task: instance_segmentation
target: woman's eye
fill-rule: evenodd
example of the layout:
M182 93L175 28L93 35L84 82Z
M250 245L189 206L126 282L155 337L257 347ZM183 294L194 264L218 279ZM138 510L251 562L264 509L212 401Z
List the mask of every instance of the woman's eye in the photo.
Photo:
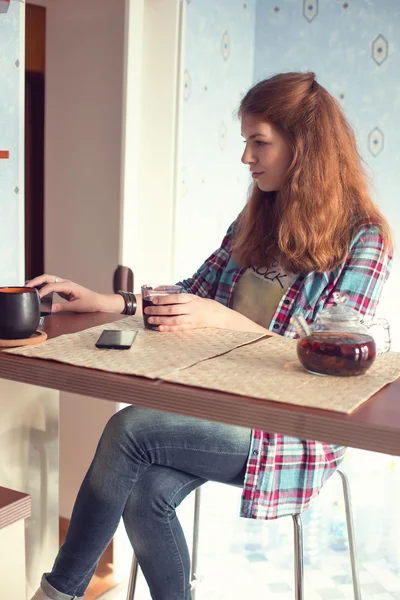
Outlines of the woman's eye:
M255 140L254 143L256 146L261 147L265 146L269 144L270 143L259 140ZM246 140L242 140L242 143L247 144L247 142Z

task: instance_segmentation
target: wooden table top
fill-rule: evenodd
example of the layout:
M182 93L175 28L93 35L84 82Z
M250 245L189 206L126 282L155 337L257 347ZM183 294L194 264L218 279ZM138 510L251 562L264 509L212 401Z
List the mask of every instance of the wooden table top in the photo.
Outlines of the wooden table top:
M16 356L0 352L0 378L12 380L73 393L175 413L188 415L208 420L221 422L294 436L304 439L316 440L386 453L400 455L400 379L381 390L350 415L270 401L262 400L139 377L118 374L64 364L53 361ZM45 330L50 338L118 320L123 316L103 313L90 314L55 314L46 318Z
M0 486L0 529L8 526L16 522L21 519L24 519L30 516L31 512L31 499L29 495L21 492Z

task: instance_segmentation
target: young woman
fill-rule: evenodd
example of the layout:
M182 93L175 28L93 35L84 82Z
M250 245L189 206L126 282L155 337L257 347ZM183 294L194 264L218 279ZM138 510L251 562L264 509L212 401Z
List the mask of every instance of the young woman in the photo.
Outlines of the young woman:
M370 197L353 133L336 101L315 79L314 73L284 73L256 84L243 99L239 110L245 147L242 162L249 166L255 184L246 207L228 230L220 248L210 256L193 277L181 282L188 294L167 297L146 311L161 332L207 327L266 332L295 338L289 318L300 310L311 323L322 309L333 303L334 291L347 293L350 305L364 315L373 317L391 264L391 239L388 224ZM65 543L60 550L51 572L44 575L34 600L66 600L82 598L100 557L122 518L154 600L186 600L191 599L189 553L175 509L190 492L208 480L243 485L241 515L248 518L271 519L303 511L339 465L346 451L343 447L141 409L131 406L113 416L104 430L92 464L79 491ZM53 306L53 311L101 311L134 313L132 298L116 295L101 295L68 281L45 275L28 282L32 285L46 283L40 294L56 291L68 301ZM170 316L170 303L179 303L179 316ZM136 314L141 314L139 296Z

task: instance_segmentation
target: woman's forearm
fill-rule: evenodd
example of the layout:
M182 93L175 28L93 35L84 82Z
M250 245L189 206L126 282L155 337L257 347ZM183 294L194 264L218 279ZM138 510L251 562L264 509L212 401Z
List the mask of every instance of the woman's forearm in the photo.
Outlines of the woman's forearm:
M266 334L270 336L277 336L277 334L270 330L261 326L235 310L222 306L218 304L218 314L215 315L215 324L210 325L215 327L220 328L238 331L251 332ZM122 314L125 307L124 298L119 294L105 294L101 296L101 312L107 312L111 313ZM137 303L136 316L142 316L142 299L141 294L136 294Z
M272 331L259 325L245 316L238 312L232 309L227 308L227 309L223 323L223 328L239 331L253 332L258 333L262 333L267 334L271 336L275 336L279 335Z
M119 314L123 313L125 307L125 303L122 295L118 294L102 294L101 297L101 307L99 311ZM142 305L141 294L135 294L137 302L136 316L142 316Z

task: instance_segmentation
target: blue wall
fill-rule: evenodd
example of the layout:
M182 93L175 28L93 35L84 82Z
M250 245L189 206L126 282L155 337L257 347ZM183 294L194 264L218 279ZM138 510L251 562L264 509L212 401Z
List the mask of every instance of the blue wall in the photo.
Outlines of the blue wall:
M240 135L240 122L234 114L243 95L252 84L254 63L255 0L188 0L186 7L184 62L185 74L183 103L180 122L181 132L181 152L179 168L179 191L176 214L175 279L190 275L200 264L204 258L218 246L224 233L244 204L249 183L248 169L241 164L240 159L244 147Z
M0 13L0 150L8 150L11 157L7 160L0 159L0 286L22 284L24 275L23 270L24 238L23 217L24 213L23 162L20 157L24 150L21 141L21 132L23 132L23 118L21 118L24 104L24 57L21 52L24 40L24 5L18 2L11 2L10 7L7 13Z

